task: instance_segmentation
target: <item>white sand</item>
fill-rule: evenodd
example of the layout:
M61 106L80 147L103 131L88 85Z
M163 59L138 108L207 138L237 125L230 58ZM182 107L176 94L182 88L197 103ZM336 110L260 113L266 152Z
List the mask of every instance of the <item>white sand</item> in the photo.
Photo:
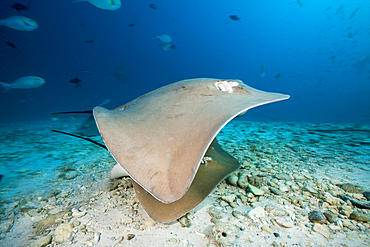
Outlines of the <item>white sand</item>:
M1 184L0 196L2 203L0 228L1 232L0 246L20 246L27 245L40 236L52 235L51 246L215 246L224 240L240 246L370 246L369 224L353 220L350 227L342 227L339 222L323 224L324 229L332 228L330 238L313 231L314 225L302 211L333 208L339 210L338 206L322 204L317 196L302 191L302 187L285 192L282 197L267 193L262 197L255 197L241 188L222 182L212 194L187 216L190 220L190 227L182 227L178 221L168 224L156 224L146 214L137 200L133 188L125 188L129 183L124 180L109 181L108 176L113 160L107 151L82 140L50 132L50 122L1 127L3 135L0 145L1 168L5 176ZM370 126L294 123L263 123L234 121L224 128L218 138L224 149L240 161L243 165L245 171L252 176L258 173L270 174L282 172L291 176L295 184L306 183L321 192L320 184L329 184L332 188L323 190L334 194L341 190L335 184L348 182L370 190L370 132L308 132L307 129L370 129ZM31 224L67 208L69 212L35 237ZM232 232L219 241L212 232L216 222L228 223L236 226L236 239L232 239ZM71 231L71 240L61 244L56 244L55 229L63 223L75 224ZM260 206L265 209L268 204L274 205L286 214L282 217L264 211L264 216L251 218L248 212ZM53 123L53 127L62 130L71 131L78 122L62 121ZM234 208L221 196L235 195L244 199L250 197L257 202L250 203L236 198ZM291 204L287 199L290 195L296 195L308 202ZM281 218L292 224L292 228L285 228L276 223ZM210 208L220 213L220 219L212 218L209 213ZM66 173L73 177L73 172L78 174L74 179L65 180ZM72 217L72 209L82 212L83 216L77 218L78 212ZM364 209L360 212L370 214L370 210ZM345 220L346 216L341 214L340 221ZM128 240L129 234L133 234L133 238ZM299 176L305 176L303 180L299 180Z

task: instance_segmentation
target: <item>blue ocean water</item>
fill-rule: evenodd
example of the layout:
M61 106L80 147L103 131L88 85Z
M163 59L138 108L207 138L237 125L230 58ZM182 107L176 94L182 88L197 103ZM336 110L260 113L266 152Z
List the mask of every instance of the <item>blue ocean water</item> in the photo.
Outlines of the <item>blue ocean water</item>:
M324 1L282 0L248 1L232 0L202 1L197 0L181 1L122 1L122 7L114 11L102 10L86 3L73 3L69 1L17 1L30 7L28 11L18 11L10 7L12 0L0 1L0 19L15 15L23 15L35 20L40 27L35 31L23 32L0 26L0 82L10 82L22 76L35 75L45 78L46 84L36 89L16 89L0 93L0 123L33 120L48 120L51 112L91 109L106 99L111 99L106 108L114 108L158 87L184 79L201 77L241 79L246 84L261 90L285 93L292 96L289 100L253 109L243 116L243 120L284 121L370 123L370 2L360 0ZM160 42L155 35L167 34L172 37L172 43L177 48L165 51L159 47ZM123 84L112 73L118 69L120 74L128 78ZM75 78L82 80L78 87L69 81ZM158 9L150 8L149 4L155 4ZM233 20L230 15L236 15L238 20ZM16 48L8 46L10 41Z

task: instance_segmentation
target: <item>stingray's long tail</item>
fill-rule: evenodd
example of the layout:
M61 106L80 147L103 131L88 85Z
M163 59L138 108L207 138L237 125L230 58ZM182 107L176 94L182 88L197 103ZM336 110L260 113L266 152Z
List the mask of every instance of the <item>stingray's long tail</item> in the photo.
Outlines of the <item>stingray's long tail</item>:
M86 110L84 111L73 111L63 112L59 112L51 113L52 115L61 114L67 114L76 113L87 114L91 114L93 113L92 110Z
M108 150L106 146L105 145L100 143L93 140L92 139L77 135L61 131L57 130L53 130L51 131L59 133L72 136L78 138L88 141L101 147L107 150Z

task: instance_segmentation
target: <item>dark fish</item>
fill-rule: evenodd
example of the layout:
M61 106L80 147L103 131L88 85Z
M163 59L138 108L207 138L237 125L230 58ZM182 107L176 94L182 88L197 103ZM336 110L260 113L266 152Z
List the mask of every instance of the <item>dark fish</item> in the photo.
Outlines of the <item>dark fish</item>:
M13 43L6 41L5 42L6 44L12 48L17 48Z
M131 23L133 24L129 24L128 27L132 27L135 26L135 23Z
M25 5L21 4L17 2L15 2L11 5L9 6L17 10L18 11L28 11L29 9L29 7Z
M229 16L232 20L236 21L241 19L236 15L231 15Z
M273 77L276 79L281 79L282 77L281 78L281 73L279 73Z
M149 7L155 10L157 10L158 6L155 4L149 4Z
M76 87L82 86L79 84L83 81L81 80L80 79L76 77L77 78L74 78L68 81L71 83L75 84L75 88Z
M357 11L361 8L359 7L353 12L352 13L348 19L351 19L356 15Z
M2 173L1 175L0 173L0 183L3 177Z
M85 43L94 43L94 41L92 40L89 40L85 41Z

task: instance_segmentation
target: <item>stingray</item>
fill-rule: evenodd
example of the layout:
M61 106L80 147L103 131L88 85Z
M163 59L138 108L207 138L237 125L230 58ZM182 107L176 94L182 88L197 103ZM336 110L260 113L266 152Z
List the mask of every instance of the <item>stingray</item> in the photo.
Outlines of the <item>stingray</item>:
M239 168L240 164L237 160L221 148L215 137L225 125L235 117L243 114L250 108L281 100L288 99L288 95L261 91L248 86L239 80L225 80L200 78L180 81L160 88L131 101L117 108L111 110L98 106L93 109L93 113L98 129L106 147L122 169L132 178L135 191L144 209L153 220L164 223L172 221L182 216L202 202L225 177Z

